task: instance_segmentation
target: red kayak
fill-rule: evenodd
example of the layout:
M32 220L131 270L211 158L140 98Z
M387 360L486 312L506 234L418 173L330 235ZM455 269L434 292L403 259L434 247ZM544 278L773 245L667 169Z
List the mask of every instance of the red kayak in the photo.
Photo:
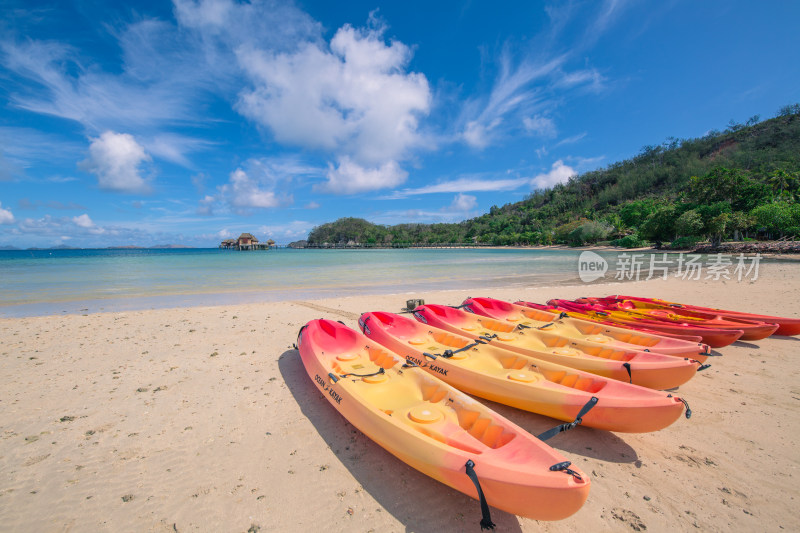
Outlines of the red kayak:
M692 325L725 329L743 330L742 340L761 340L773 334L778 328L778 323L768 323L737 318L727 318L717 315L676 308L664 308L659 305L633 300L620 300L613 298L579 298L576 302L600 306L605 310L622 310L629 311L648 319L670 322L687 323Z
M607 310L600 306L595 306L568 300L553 299L548 301L549 304L567 311L574 311L604 318L619 324L637 326L661 332L681 334L700 335L706 344L713 348L720 348L731 344L740 338L745 332L740 329L724 329L693 325L686 322L649 319L638 314L623 310Z
M629 300L657 305L664 309L691 311L701 313L705 313L725 318L750 320L767 323L773 323L778 324L778 329L772 334L776 335L791 336L800 334L800 318L793 318L764 315L706 307L676 303L654 298L646 298L618 295L615 295L607 297L617 300Z
M674 334L672 333L660 332L642 327L625 324L619 324L601 316L591 315L580 313L576 311L570 311L569 316L601 324L625 328L631 330L678 339L690 342L701 343L703 338L698 335ZM553 305L536 303L527 301L518 301L514 304L520 305L534 309L559 314L565 310Z

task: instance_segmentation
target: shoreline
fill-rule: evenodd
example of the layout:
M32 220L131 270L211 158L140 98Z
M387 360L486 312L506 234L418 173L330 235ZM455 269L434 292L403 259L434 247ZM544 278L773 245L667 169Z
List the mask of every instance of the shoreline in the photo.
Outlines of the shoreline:
M800 265L782 262L770 265L756 282L688 281L677 279L538 287L493 287L354 296L295 301L0 319L1 443L4 477L0 490L0 521L10 530L96 529L170 531L213 530L310 530L325 522L331 530L434 531L473 529L480 517L477 502L414 471L359 433L322 399L292 347L299 327L315 317L341 320L354 329L360 312L371 310L399 311L409 297L456 306L468 295L531 300L620 292L757 312L800 317ZM798 463L796 436L800 427L798 338L770 338L723 348L711 367L680 388L695 415L651 435L612 433L579 427L547 442L590 475L592 486L588 501L576 515L559 522L537 522L494 510L491 515L501 530L563 532L579 530L626 531L636 527L652 532L800 529L793 505L800 495L791 478ZM553 426L554 420L490 402L484 403L535 435Z
M115 287L92 288L93 294L76 297L77 291L73 290L59 298L45 299L59 293L29 295L27 302L11 292L11 299L0 303L0 318L17 318L35 316L61 316L69 314L90 314L98 312L123 312L181 307L226 306L246 304L286 302L301 299L340 298L363 295L379 295L465 289L482 285L488 290L505 287L537 287L581 285L578 269L579 252L592 251L602 254L609 262L608 271L599 279L591 283L629 283L616 279L617 268L621 267L620 258L628 257L629 268L632 255L641 265L641 278L647 277L651 264L645 257L652 256L656 263L666 261L671 276L677 269L677 255L685 252L664 252L669 259L662 259L660 254L649 249L627 249L617 255L616 264L608 252L619 251L613 248L587 247L582 249L553 247L553 250L574 252L575 256L568 261L572 266L554 270L537 271L536 255L525 257L519 266L527 271L499 272L490 269L491 274L484 276L479 275L480 270L461 272L456 276L446 277L446 272L439 267L438 274L423 278L397 267L389 273L392 279L382 281L378 278L356 279L357 283L348 285L344 271L337 271L335 278L323 278L313 285L298 283L288 286L239 287L221 290L185 282L174 286L166 286L159 292L147 291L115 294L111 296L99 296L104 292L113 292ZM761 256L761 268L781 264L796 264L800 257L780 256ZM701 256L707 268L714 255ZM729 273L736 267L736 256L729 255L733 261ZM255 264L245 263L238 268L256 268ZM519 249L508 248L509 253Z

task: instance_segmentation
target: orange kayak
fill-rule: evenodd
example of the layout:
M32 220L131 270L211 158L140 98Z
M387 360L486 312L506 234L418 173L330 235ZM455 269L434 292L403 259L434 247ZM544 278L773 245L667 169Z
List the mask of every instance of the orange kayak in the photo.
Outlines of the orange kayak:
M433 478L473 498L480 499L483 513L482 528L492 526L488 504L511 513L539 520L556 520L566 518L579 510L587 498L590 486L588 477L556 451L524 430L470 397L422 370L411 365L364 335L337 322L329 320L313 320L301 329L297 343L301 358L309 377L332 406L359 430L402 461Z
M700 335L704 343L713 348L719 348L731 344L740 338L745 332L740 329L726 329L695 325L675 320L669 321L652 319L628 311L607 309L602 306L596 306L568 300L553 299L548 301L548 304L569 312L575 311L608 320L621 325L636 327L641 327L656 331L675 334L685 334Z
M800 335L800 318L794 318L755 314L751 313L719 309L686 304L681 304L653 298L646 298L618 295L607 297L616 300L623 301L622 307L628 307L623 303L628 300L652 304L657 306L662 309L697 312L729 319L742 319L756 322L771 323L777 324L778 326L773 335L791 336Z
M655 389L667 389L679 386L693 377L701 365L697 360L664 355L651 352L625 350L603 344L571 338L535 328L521 328L516 325L445 306L428 304L414 309L414 317L422 323L475 339L482 338L499 347L525 355L609 378Z
M680 309L666 309L650 303L627 300L624 304L619 300L607 298L579 298L577 302L600 307L606 310L625 310L642 317L643 319L661 321L669 323L678 323L704 327L732 330L743 330L741 340L760 340L769 336L778 329L778 325L773 323L755 322L748 320L730 318L724 318L718 315L711 315Z
M462 303L462 308L480 315L515 324L536 328L568 337L607 345L626 350L655 352L661 354L693 358L704 363L709 354L707 345L701 343L689 342L612 326L602 326L590 321L581 320L555 312L543 311L491 298L469 298Z
M478 341L418 322L404 316L382 312L371 312L362 315L359 324L367 336L462 391L493 401L566 421L572 421L580 414L580 410L595 396L597 405L581 416L583 425L605 430L623 432L651 432L667 427L678 419L683 411L684 405L681 399L662 392L602 377L506 350L482 340Z
M662 336L697 343L702 343L702 337L693 335L676 334L652 330L642 327L626 324L619 324L600 316L587 314L572 310L568 313L570 317L601 324L614 326L629 330L638 331L649 334ZM558 314L567 312L563 309L553 305L536 303L527 301L517 301L515 304L530 308Z

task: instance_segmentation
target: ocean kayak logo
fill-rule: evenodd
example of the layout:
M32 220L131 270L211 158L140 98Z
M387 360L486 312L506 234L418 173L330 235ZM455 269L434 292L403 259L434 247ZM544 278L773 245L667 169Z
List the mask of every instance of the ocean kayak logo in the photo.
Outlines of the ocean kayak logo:
M586 283L591 282L603 277L608 269L608 264L606 260L597 253L590 251L585 251L580 254L578 261L578 273L581 280Z

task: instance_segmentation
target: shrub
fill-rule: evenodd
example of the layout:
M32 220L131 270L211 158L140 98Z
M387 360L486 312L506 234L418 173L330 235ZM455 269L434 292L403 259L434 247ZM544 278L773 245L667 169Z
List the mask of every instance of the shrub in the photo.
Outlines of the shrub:
M614 246L625 248L638 248L643 247L648 245L647 241L641 239L638 235L634 233L621 238L620 239L612 240L610 244Z
M606 224L593 221L587 221L575 229L569 234L568 239L569 244L573 246L578 246L589 243L593 244L607 237L613 229Z
M674 240L669 244L669 249L690 249L695 247L697 243L703 239L701 237L693 236L685 236Z

